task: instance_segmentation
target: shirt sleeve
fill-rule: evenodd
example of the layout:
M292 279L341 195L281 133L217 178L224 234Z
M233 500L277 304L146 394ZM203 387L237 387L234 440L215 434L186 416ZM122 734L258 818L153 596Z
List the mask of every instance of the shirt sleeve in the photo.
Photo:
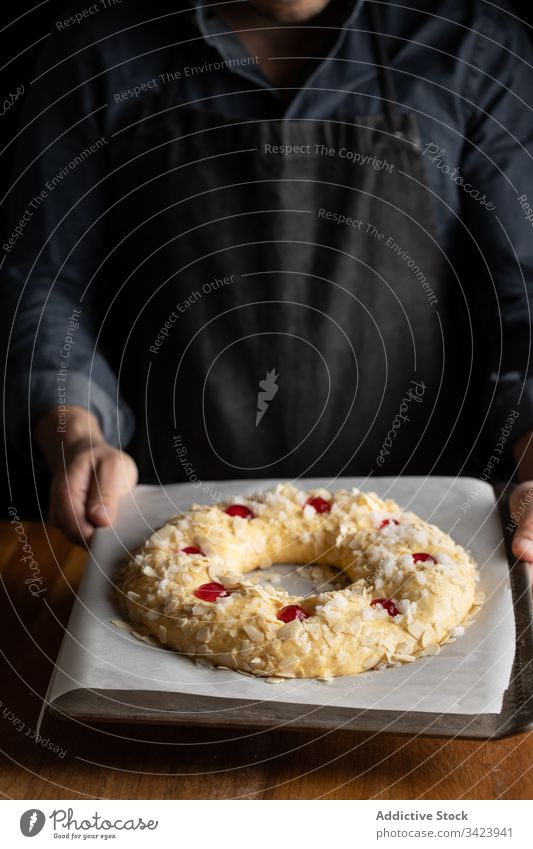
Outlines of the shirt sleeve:
M15 147L14 165L10 183L7 220L2 237L3 266L2 270L3 308L0 318L6 347L5 422L7 438L14 447L26 452L31 441L31 428L40 414L53 407L84 406L97 416L107 441L123 448L131 439L135 425L132 411L120 395L116 378L97 340L105 307L101 274L96 285L91 282L105 254L105 236L102 216L106 207L106 173L109 168L105 128L106 94L100 78L98 56L77 40L76 32L80 30L90 39L86 25L67 32L51 33L27 91ZM58 429L65 424L58 416Z
M533 427L533 370L531 360L531 310L533 298L533 49L522 26L510 16L486 5L479 29L465 101L468 117L461 171L463 182L464 221L471 237L475 240L483 272L480 276L481 284L475 298L476 310L484 335L487 353L486 392L492 401L489 426L494 444L505 445L503 454L508 462L512 461L511 448L516 439Z

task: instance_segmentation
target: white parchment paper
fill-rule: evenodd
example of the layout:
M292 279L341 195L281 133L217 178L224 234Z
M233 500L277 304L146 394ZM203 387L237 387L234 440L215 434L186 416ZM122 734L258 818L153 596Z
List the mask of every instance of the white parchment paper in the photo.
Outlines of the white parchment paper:
M357 486L397 500L404 509L411 509L449 533L458 542L470 550L481 568L481 587L487 601L463 636L442 648L440 655L420 659L404 666L338 678L329 683L291 679L276 686L226 670L206 669L175 653L139 641L110 622L122 617L113 598L111 576L119 561L171 515L187 508L194 501L206 504L224 496L256 492L274 485L276 481L244 481L202 483L207 492L192 484L169 485L165 488L141 486L122 500L117 524L96 533L91 554L47 694L47 704L62 694L77 688L167 691L217 697L369 709L474 714L499 712L509 680L515 651L515 628L508 567L502 539L502 531L493 490L489 485L471 478L409 478L395 479L307 479L299 483L304 489L322 485L332 490Z

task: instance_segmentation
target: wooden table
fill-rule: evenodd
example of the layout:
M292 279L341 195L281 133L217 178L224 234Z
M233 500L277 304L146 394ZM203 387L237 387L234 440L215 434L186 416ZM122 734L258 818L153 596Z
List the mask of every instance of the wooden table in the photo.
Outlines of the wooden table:
M24 521L24 529L46 591L34 598L24 581L31 575L15 530L8 522L0 522L0 564L2 603L0 619L0 643L4 660L0 696L0 790L6 798L23 799L134 798L395 799L533 799L533 737L532 733L497 742L453 741L380 735L367 739L361 734L339 733L326 735L289 732L226 732L222 731L123 726L89 727L60 722L52 730L51 745L60 745L65 752L63 757L46 748L47 740L37 743L31 739L86 558L85 552L67 542L57 530Z

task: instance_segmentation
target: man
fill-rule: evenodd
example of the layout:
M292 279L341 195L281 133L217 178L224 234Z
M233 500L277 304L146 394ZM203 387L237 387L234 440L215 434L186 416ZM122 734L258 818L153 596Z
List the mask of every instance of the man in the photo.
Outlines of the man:
M55 25L27 99L12 192L14 231L6 238L5 291L12 304L7 423L12 440L20 445L25 426L53 474L49 516L74 540L87 542L96 526L113 523L119 498L140 476L146 482L216 478L359 474L480 474L486 481L511 474L516 463L520 485L512 496L516 525L514 554L533 561L533 385L528 373L533 256L530 213L533 194L530 50L524 32L511 18L487 3L435 0L429 9L351 0L253 0L182 8L134 3L72 8Z

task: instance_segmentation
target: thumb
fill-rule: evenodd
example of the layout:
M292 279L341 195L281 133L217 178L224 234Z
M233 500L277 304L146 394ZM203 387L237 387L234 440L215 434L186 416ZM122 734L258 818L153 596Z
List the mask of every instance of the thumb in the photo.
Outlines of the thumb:
M99 460L93 473L87 499L87 516L94 524L104 526L110 525L115 521L120 496L135 485L137 478L137 469L133 459L128 455L117 451L104 456Z
M533 562L533 489L529 484L527 487L521 487L514 492L511 498L512 517L519 522L513 538L512 549L515 557L531 562Z

